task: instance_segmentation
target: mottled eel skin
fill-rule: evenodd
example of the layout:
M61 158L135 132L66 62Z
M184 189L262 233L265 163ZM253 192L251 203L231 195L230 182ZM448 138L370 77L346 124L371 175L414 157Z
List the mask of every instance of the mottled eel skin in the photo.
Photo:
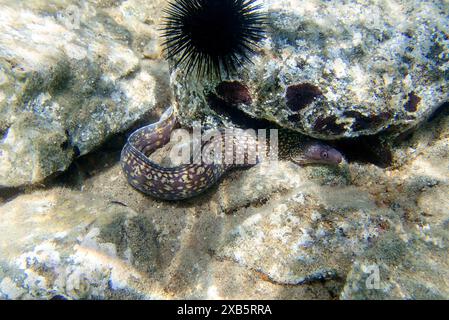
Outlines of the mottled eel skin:
M199 163L185 164L174 167L164 167L149 159L148 155L169 142L171 133L176 124L175 110L171 107L164 112L159 121L139 129L131 134L121 153L121 166L130 185L144 193L163 200L180 200L193 197L203 192L216 183L227 170L238 165L230 165L218 163ZM338 164L342 159L341 154L336 150L317 141L300 147L303 153L299 157L291 159L298 163L313 163ZM250 148L256 142L247 137L233 142Z

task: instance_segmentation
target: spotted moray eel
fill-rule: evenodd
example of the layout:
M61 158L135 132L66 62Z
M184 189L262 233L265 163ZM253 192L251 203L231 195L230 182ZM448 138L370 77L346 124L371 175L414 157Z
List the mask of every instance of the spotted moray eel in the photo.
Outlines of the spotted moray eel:
M158 122L148 125L137 130L130 135L121 153L121 166L129 184L141 192L162 200L180 200L193 197L205 191L215 184L227 170L240 165L209 161L196 163L184 164L173 167L165 167L150 159L149 155L169 142L171 134L177 122L174 110L171 106L163 114ZM299 164L310 163L339 164L342 158L341 154L336 150L319 142L313 142L301 146L301 155L290 159ZM250 149L258 142L248 137L237 139L233 136L233 142ZM204 143L201 149L211 148L212 143Z

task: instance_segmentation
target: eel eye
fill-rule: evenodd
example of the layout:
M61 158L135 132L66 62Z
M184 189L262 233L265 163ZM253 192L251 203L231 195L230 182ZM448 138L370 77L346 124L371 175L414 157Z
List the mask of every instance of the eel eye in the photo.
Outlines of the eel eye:
M321 157L324 159L328 159L329 156L327 151L323 151L321 154Z

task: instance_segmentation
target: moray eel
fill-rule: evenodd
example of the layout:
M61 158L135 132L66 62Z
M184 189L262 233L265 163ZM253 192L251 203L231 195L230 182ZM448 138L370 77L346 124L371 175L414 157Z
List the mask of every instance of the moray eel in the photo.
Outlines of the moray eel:
M130 135L121 153L121 165L124 173L130 185L144 193L162 200L180 200L193 197L205 191L217 182L225 172L234 167L241 166L248 166L256 164L261 158L257 158L255 163L250 165L246 155L242 164L227 164L223 161L212 161L203 155L208 161L192 161L192 163L169 167L163 166L150 159L149 155L169 142L171 134L177 123L174 110L171 106L163 114L158 122L148 125L137 130ZM279 139L279 158L287 158L299 164L317 163L337 165L343 160L340 152L331 147L316 141L305 142L291 141L296 137L291 134L285 139ZM244 152L256 148L257 140L248 136L238 137L232 136L232 143L239 146L239 150ZM220 147L224 148L224 143L226 139L225 131L221 130L222 136L218 139L204 142L201 146L202 154L208 154L208 150L218 146L210 141L219 142ZM281 142L289 144L287 149ZM292 155L292 150L296 150L296 155Z

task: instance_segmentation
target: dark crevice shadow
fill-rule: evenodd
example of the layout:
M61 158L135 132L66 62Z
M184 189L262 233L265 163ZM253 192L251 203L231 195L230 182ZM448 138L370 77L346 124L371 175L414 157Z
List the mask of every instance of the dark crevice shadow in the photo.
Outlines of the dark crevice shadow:
M442 104L428 117L427 122L429 123L434 121L440 118L444 117L449 116L449 102L445 102Z
M10 187L0 187L0 206L4 203L9 202L16 198L19 195L24 192L25 188L23 187L18 188Z
M334 147L343 153L347 162L353 162L369 164L373 164L383 169L393 166L393 148L400 142L410 138L419 129L423 126L432 123L449 114L449 102L445 102L434 111L428 118L418 125L407 130L399 135L395 133L395 128L393 126L380 133L372 135L368 135L352 138L346 138L326 141L324 142ZM217 114L228 119L236 126L245 129L251 128L255 129L266 128L282 129L288 132L288 129L283 129L278 125L266 120L253 118L240 109L235 105L226 102L215 94L209 94L208 99L209 107ZM292 135L301 136L295 131L291 131ZM305 140L310 138L304 136Z
M128 137L136 130L146 125L156 122L160 117L159 109L155 109L158 111L153 110L146 113L127 130L113 135L98 147L92 151L85 155L77 157L71 164L67 170L63 172L59 172L46 179L46 184L68 186L78 189L82 186L84 180L109 169L120 161L121 150L126 143Z
M385 168L391 165L392 159L391 150L385 141L383 135L364 136L353 138L325 141L324 142L334 147L343 153L347 162L354 162L371 163L382 168ZM249 128L258 129L262 128L281 129L286 132L299 137L301 136L298 132L282 128L278 125L266 120L255 119L239 109L235 106L228 103L211 93L208 97L209 106L216 113L229 119L237 126L245 129ZM302 139L307 140L311 139L304 135Z
M11 201L21 194L28 193L38 190L47 190L53 187L70 187L76 189L80 189L84 180L96 174L103 172L107 170L119 162L121 151L129 135L137 129L141 127L157 121L160 117L161 112L158 107L146 113L127 130L113 135L98 147L84 156L79 156L79 149L68 141L65 149L73 148L75 158L66 170L55 172L39 183L17 187L8 187L0 186L0 204Z
M329 141L328 143L340 151L344 156L347 162L350 163L355 162L369 164L373 164L381 168L386 168L392 165L392 161L393 159L391 147L384 139L383 135L374 135L370 136L364 136L355 138L339 139L341 140Z

